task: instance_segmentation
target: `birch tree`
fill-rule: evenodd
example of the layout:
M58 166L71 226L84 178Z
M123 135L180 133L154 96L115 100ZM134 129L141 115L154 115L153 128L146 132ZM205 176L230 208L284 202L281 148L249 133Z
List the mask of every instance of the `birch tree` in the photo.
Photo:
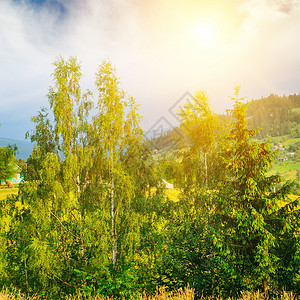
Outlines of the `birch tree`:
M94 143L96 167L102 172L98 174L102 184L108 187L109 193L107 196L110 202L111 234L111 260L114 270L116 267L118 258L122 252L121 236L119 234L125 220L127 225L129 225L128 221L130 201L134 196L134 173L129 174L130 168L129 169L130 160L140 156L141 154L138 150L141 144L142 132L139 126L140 121L140 117L137 112L137 107L133 98L127 95L120 87L119 81L116 75L116 71L110 61L106 60L100 66L96 75L96 86L98 91L97 112L93 119L93 131L95 135ZM135 219L132 217L131 222Z
M213 225L211 215L212 206L213 206L210 190L214 188L216 179L218 173L217 164L218 157L216 154L217 142L219 127L218 120L216 114L212 112L206 93L198 91L194 93L193 102L184 104L184 109L179 112L179 116L182 122L181 127L187 139L187 148L183 151L182 163L185 170L185 175L187 178L185 185L185 196L193 198L196 211L201 207L204 209L199 211L197 218L203 218L203 214L207 216L205 221L206 225L206 232L204 234L208 240L207 250L209 254L209 259L208 266L210 274L211 292L214 297L216 292L215 279L214 252L213 245Z
M20 196L24 205L30 207L30 213L27 219L28 223L32 224L32 229L30 241L24 255L28 255L26 267L38 278L36 282L46 290L52 291L51 284L48 279L50 275L57 284L56 288L61 285L68 292L74 291L74 270L86 266L86 241L83 204L87 196L86 189L88 185L88 177L92 162L89 158L91 157L91 147L86 147L88 127L88 116L93 103L89 100L90 92L81 93L80 81L82 76L80 65L76 58L64 59L60 57L54 62L53 85L49 89L48 97L50 109L42 109L33 119L36 128L28 134L36 145L30 159L36 174L28 177L29 183L20 189Z

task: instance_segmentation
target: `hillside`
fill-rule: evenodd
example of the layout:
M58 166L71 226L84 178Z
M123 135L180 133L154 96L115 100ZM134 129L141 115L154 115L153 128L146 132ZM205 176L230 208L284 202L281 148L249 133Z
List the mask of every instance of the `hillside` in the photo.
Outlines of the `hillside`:
M293 138L300 138L300 94L295 94L287 96L279 96L275 94L270 94L269 96L258 100L253 100L248 103L248 107L247 114L249 126L252 128L260 127L259 137L264 138L269 136L273 137L285 135L289 135Z
M5 147L9 145L9 144L12 145L16 144L18 148L18 152L16 156L19 159L23 159L27 160L31 153L33 148L33 145L29 142L22 141L13 139L5 138L0 138L0 147Z
M295 139L300 138L300 94L295 94L287 96L279 96L275 94L271 94L267 97L263 97L260 99L248 101L247 117L249 128L259 128L259 134L256 136L260 139L263 139L271 137L278 142L283 142L289 138L293 138ZM149 140L152 150L156 149L161 150L170 147L175 148L180 146L179 140L182 139L183 134L180 129L181 128L176 127L160 136ZM219 117L220 121L225 121L228 116L222 113ZM284 136L283 140L279 137Z
M269 140L272 148L275 152L275 159L268 173L269 175L276 174L280 174L284 180L290 180L299 179L300 169L300 94L296 95L282 96L271 94L270 96L256 100L252 100L248 102L247 119L250 128L259 128L259 133L256 137L257 140L264 142ZM165 159L172 160L176 159L176 153L181 146L180 140L183 138L183 134L178 127L158 137L149 141L154 154L155 161L159 162ZM224 115L219 115L220 121L225 121L228 116ZM166 179L173 183L171 177Z

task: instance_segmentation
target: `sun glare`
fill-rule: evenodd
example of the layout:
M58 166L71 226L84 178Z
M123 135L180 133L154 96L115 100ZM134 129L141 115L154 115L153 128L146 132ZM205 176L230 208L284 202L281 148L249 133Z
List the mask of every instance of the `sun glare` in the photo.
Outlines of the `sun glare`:
M213 23L212 23L208 21L200 21L193 25L192 32L192 37L195 43L204 46L211 46L216 40L216 29Z

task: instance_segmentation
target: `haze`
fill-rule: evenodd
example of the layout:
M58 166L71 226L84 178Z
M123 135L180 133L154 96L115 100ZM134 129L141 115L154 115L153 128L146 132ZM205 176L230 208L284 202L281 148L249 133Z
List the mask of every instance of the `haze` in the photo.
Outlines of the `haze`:
M238 84L242 86L241 93L249 100L267 96L271 93L284 94L298 93L300 89L300 8L299 1L287 0L250 0L246 1L228 0L203 1L155 0L150 1L126 0L99 1L95 0L67 0L26 1L0 0L0 123L0 137L14 138L23 140L26 131L33 128L29 118L36 113L40 107L47 106L46 94L51 83L52 63L60 54L64 57L75 56L81 61L83 77L82 87L93 90L94 74L98 66L104 58L110 58L117 68L120 81L124 90L133 96L140 105L140 113L145 117L142 126L146 132L160 117L166 118L171 124L175 124L168 110L187 92L193 93L197 89L207 92L214 110L219 113L223 111L231 105L228 96L232 95L234 85Z

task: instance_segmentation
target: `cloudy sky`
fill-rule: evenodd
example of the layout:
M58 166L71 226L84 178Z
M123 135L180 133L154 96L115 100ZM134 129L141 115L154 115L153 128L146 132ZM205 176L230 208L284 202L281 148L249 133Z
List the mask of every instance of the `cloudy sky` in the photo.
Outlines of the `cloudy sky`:
M144 117L143 128L146 132L162 116L172 125L176 121L168 110L188 91L192 93L196 90L205 90L210 98L213 109L219 113L230 106L229 96L233 94L233 87L237 84L241 85L241 94L250 100L276 93L280 95L299 93L300 87L300 0L148 0L0 0L0 123L0 137L23 139L26 131L32 129L30 118L42 107L47 105L46 95L51 82L52 64L59 55L65 57L76 56L81 63L84 77L82 83L83 88L94 89L94 73L103 59L110 58L117 69L121 84L125 91L135 97L140 106L140 112Z

